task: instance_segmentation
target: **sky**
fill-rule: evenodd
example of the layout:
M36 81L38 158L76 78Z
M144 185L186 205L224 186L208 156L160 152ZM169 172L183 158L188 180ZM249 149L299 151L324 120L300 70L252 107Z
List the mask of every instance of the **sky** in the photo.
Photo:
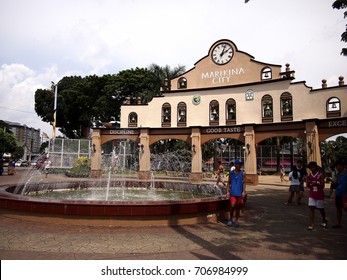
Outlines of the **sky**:
M41 121L34 109L34 96L37 89L51 88L51 81L57 82L65 76L78 76L115 74L122 70L138 67L146 67L153 63L163 66L167 65L174 67L180 64L186 66L187 70L192 68L197 61L206 56L211 45L219 39L228 39L234 42L238 49L254 56L257 61L282 65L283 69L286 63L290 63L291 70L295 70L295 81L306 81L307 85L314 88L321 88L321 80L326 78L329 87L338 85L338 77L342 75L347 79L347 58L340 55L341 49L346 46L341 40L341 35L345 30L346 21L343 17L343 12L332 8L333 0L250 0L247 4L240 0L119 0L0 0L0 120L18 122L38 129L52 136L52 126Z

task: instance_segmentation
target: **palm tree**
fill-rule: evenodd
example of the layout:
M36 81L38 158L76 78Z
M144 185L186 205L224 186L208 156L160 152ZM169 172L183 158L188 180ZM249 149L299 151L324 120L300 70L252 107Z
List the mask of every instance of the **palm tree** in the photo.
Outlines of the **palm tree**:
M157 83L159 88L163 85L165 80L167 79L169 83L169 90L171 87L171 80L179 76L185 72L185 66L181 65L176 66L172 69L169 65L162 67L154 63L148 67L148 70L154 73L157 78Z

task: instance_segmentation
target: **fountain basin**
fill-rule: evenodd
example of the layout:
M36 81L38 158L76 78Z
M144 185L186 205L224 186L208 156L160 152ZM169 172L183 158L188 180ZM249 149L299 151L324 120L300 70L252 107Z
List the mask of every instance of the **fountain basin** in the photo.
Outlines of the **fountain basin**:
M176 200L146 201L112 201L78 200L52 199L36 198L31 196L15 194L13 192L17 187L8 185L0 188L0 208L18 212L18 216L34 218L34 217L61 223L83 224L87 225L120 226L153 225L171 225L200 223L212 221L216 221L222 217L228 212L229 202L225 194L200 198L196 198ZM171 184L156 182L155 188L176 188L180 185L182 189L195 187L197 191L206 185L178 184L174 182ZM73 189L76 183L72 183L56 184L51 187L54 189L68 188ZM136 182L135 187L148 187L148 183L144 182ZM134 181L130 183L134 186Z

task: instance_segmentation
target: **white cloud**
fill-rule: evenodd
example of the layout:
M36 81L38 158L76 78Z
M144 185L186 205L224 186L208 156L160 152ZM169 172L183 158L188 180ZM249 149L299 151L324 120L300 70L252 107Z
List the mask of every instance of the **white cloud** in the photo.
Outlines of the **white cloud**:
M50 68L44 69L40 72L36 72L21 64L5 64L1 66L0 73L0 93L1 91L0 119L8 121L18 122L26 125L30 127L39 128L45 132L50 133L51 128L49 124L42 122L35 112L34 105L35 107L35 102L34 98L35 92L38 88L49 88L51 79L53 78L57 79L57 70L56 65Z
M48 87L51 80L56 81L67 75L112 74L122 70L137 67L145 67L152 63L174 66L179 64L184 65L189 69L208 52L211 45L216 41L223 38L230 39L242 50L254 56L256 60L276 64L286 65L287 61L296 72L297 81L305 80L309 86L320 87L322 78L328 79L328 85L337 85L340 74L347 78L346 58L339 55L343 45L340 41L341 34L345 29L346 22L341 11L331 9L332 0L296 0L290 1L268 0L252 0L246 4L241 0L170 0L166 1L158 0L130 0L126 1L118 0L2 0L0 12L0 47L1 85L0 89L1 107L6 101L7 107L24 110L33 110L33 96L36 89ZM28 121L32 116L28 114L21 118L19 113L1 110L1 119L4 114L13 117L12 121Z

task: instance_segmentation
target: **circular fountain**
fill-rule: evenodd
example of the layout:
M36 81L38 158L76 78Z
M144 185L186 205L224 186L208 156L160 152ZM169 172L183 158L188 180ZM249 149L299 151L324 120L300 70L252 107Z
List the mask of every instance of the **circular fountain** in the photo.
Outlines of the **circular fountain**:
M210 221L216 221L228 211L228 200L225 195L226 190L210 184L191 184L181 176L173 179L166 175L160 178L154 178L154 170L150 181L138 181L135 176L125 176L110 167L101 179L81 178L73 179L59 175L45 177L40 170L34 169L30 170L23 180L16 185L10 186L1 186L0 191L0 208L19 211L22 217L33 217L63 223L112 226L161 225L170 225L200 223ZM117 156L114 152L111 156L112 161L117 160ZM184 167L179 166L184 172ZM159 160L152 162L164 162Z

